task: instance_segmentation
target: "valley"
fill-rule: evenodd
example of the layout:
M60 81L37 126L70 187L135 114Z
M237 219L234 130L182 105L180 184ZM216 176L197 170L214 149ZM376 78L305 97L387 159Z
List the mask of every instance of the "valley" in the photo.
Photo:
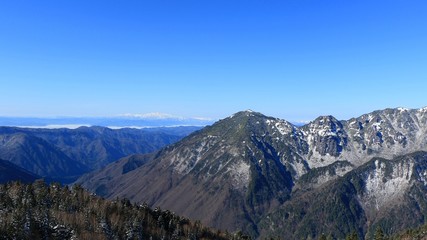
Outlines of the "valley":
M75 129L40 129L32 128L0 127L0 159L7 160L20 167L25 169L50 181L57 181L65 183L69 183L75 181L79 176L92 170L98 169L120 158L131 154L142 153L148 153L179 140L183 137L192 132L199 129L201 127L183 127L140 129L132 129L128 128L112 130L108 127L82 127Z

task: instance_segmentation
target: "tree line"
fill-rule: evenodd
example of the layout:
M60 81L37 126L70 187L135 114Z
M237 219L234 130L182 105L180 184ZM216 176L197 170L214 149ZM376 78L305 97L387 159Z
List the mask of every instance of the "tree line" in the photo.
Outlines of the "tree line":
M193 221L179 216L172 212L158 208L151 209L147 204L132 204L128 199L117 199L113 201L106 200L88 192L78 185L73 187L63 186L57 183L47 184L40 180L30 184L25 184L18 182L11 182L0 186L0 239L89 239L93 240L102 239L214 239L222 240L231 239L249 239L241 233L230 233L205 227L198 221Z

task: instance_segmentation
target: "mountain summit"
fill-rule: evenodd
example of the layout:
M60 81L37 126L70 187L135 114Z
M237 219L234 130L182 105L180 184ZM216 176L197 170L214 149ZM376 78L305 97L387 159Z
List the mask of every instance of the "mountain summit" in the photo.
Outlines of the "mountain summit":
M426 134L427 126L427 111L423 109L414 110L398 109L384 109L342 122L331 116L322 116L300 128L284 120L267 116L250 110L239 112L214 124L196 132L178 142L152 154L127 157L99 171L85 176L79 180L84 186L106 197L126 197L133 201L144 201L151 205L168 209L218 228L230 230L242 229L253 236L268 235L260 223L269 223L264 218L283 206L288 206L304 192L314 192L323 187L339 180L346 174L364 166L374 157L391 158L421 150L427 150ZM363 234L368 228L357 227L352 226L348 231L356 229ZM318 236L316 232L309 232L309 236ZM376 209L380 209L384 206L380 202ZM297 237L291 234L287 237Z

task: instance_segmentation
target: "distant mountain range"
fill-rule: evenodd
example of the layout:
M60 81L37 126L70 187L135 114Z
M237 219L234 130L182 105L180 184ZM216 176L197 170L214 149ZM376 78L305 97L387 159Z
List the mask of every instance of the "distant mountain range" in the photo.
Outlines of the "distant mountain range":
M303 126L295 126L289 122L250 111L240 112L192 134L178 142L151 154L129 156L80 178L77 182L96 193L109 198L125 197L135 202L146 202L150 205L165 208L220 229L235 230L240 229L254 237L277 237L281 239L317 239L323 234L342 239L352 231L363 237L371 237L378 226L388 234L396 233L406 228L421 225L427 217L427 152L427 113L427 109L408 109L398 108L377 111L344 121L340 121L331 116L322 116Z
M76 128L82 126L104 126L112 128L124 128L128 127L137 128L165 127L186 126L205 126L213 123L213 120L204 118L187 118L175 116L167 114L155 113L150 113L148 114L125 114L113 117L39 117L41 118L33 117L0 117L0 126L28 127L47 128Z
M0 127L0 159L7 160L20 167L35 174L48 179L63 182L69 182L74 180L79 176L86 172L100 168L120 158L131 154L152 152L177 141L194 131L200 129L200 127L176 127L141 129L131 129L125 128L116 130L103 127L82 127L75 129L43 129L8 127Z

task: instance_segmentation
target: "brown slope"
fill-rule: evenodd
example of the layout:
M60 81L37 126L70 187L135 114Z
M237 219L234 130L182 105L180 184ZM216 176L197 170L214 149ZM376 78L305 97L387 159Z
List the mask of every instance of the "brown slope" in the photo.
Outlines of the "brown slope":
M244 212L242 208L244 205L244 195L236 191L229 183L216 181L203 182L199 182L197 178L190 175L183 177L174 173L172 169L164 169L161 162L152 162L152 163L125 176L119 180L117 185L112 189L113 195L110 195L111 198L120 197L125 197L137 202L146 202L151 206L158 206L179 213L192 219L197 219L203 222L221 229L234 230L238 229L243 225L248 223L241 221L236 221L236 219L244 219Z
M129 159L123 159L117 163L83 178L78 181L90 190L98 192L101 188L103 195L110 198L125 197L137 202L146 202L152 206L159 206L176 212L193 219L199 219L207 225L222 229L232 230L243 229L254 236L257 236L256 222L260 215L274 208L287 199L293 184L291 174L282 163L276 150L280 146L273 146L273 136L266 136L266 132L274 133L267 120L276 121L276 119L266 117L260 114L251 112L241 112L231 117L226 119L193 134L174 145L165 148L154 155L145 155L138 158L147 158L151 160L132 171L123 172L123 167L129 163ZM282 152L286 152L286 146L281 146Z
M125 197L130 199L135 202L145 202L154 207L159 206L164 209L168 209L190 218L200 220L203 222L221 229L234 230L241 228L244 225L248 225L247 221L235 221L245 218L243 209L241 207L244 203L245 195L237 193L227 182L220 183L216 182L203 183L199 181L191 175L183 177L174 173L171 168L163 168L161 160L157 162L153 161L141 168L125 174L121 174L123 166L127 164L128 159L124 159L116 163L96 174L87 181L84 177L78 181L85 187L97 193L112 199L119 197ZM105 176L115 176L112 179ZM119 178L116 174L120 174Z

